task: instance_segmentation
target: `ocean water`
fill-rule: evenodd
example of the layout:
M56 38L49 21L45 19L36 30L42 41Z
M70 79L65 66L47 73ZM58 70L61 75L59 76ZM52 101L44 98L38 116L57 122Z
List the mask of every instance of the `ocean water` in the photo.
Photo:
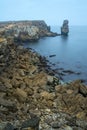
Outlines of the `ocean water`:
M73 26L68 30L70 30L69 35L68 37L59 36L53 37L48 37L42 38L37 42L24 43L24 45L26 48L30 48L34 49L43 56L45 56L49 62L49 63L53 70L54 69L56 76L60 74L62 78L63 81L68 82L73 80L80 79L84 81L87 85L87 26ZM56 26L55 26L51 28L52 31L60 33L60 27ZM52 57L49 56L52 55L56 55Z

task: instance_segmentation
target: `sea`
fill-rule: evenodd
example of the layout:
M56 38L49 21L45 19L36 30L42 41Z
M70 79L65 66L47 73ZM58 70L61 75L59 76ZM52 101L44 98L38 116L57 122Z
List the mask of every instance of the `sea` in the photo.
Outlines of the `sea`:
M86 84L87 84L87 26L70 26L69 29L69 35L67 37L65 36L47 37L41 38L39 41L35 42L24 43L24 46L27 48L31 48L35 50L37 52L43 56L45 56L48 61L49 61L48 63L50 66L55 72L55 76L59 76L60 74L61 79L65 82L71 82L71 81L80 79L81 80ZM52 26L51 29L54 32L60 33L60 27L58 26Z

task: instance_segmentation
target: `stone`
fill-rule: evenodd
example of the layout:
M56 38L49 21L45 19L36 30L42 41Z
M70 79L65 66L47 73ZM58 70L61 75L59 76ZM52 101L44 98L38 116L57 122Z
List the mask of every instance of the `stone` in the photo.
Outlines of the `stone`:
M62 126L61 122L55 121L56 122L52 122L51 126L53 127L51 128L56 128L54 129L59 128Z
M35 110L31 110L29 111L30 115L37 115L35 116L39 117L41 116L41 112L37 109Z
M65 130L73 130L73 128L69 126L65 126L64 129Z
M68 20L64 20L63 23L62 27L61 28L61 35L67 36L69 32L68 22L69 24Z
M49 93L49 92L44 91L40 93L41 97L47 100L53 100L55 96L53 93Z
M19 88L17 88L14 93L14 96L21 102L22 102L26 101L27 97L27 93L23 90Z
M39 124L40 118L36 116L32 117L30 118L32 119L27 120L22 123L22 125L21 129L23 130L24 128L28 130L28 128L31 130L39 130Z
M10 123L6 122L2 122L1 124L0 122L0 130L14 130L15 129L13 125Z
M2 106L7 108L9 110L15 112L17 111L17 108L15 103L11 101L1 98L0 99L0 105L2 105Z
M47 77L47 81L50 83L53 83L53 76L48 75Z
M79 91L83 96L87 97L87 87L83 85L80 85Z
M85 114L83 110L82 112L78 112L76 116L78 119L85 119L86 115L86 112Z
M87 121L83 120L76 120L76 126L83 128L85 130L87 129Z
M7 42L6 38L0 38L0 45L2 43L3 44L7 44Z

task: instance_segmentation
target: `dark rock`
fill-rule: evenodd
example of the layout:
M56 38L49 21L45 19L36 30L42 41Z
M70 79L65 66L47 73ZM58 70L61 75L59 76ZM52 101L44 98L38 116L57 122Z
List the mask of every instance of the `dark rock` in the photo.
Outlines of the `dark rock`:
M15 130L14 126L10 123L7 123L4 129L2 130Z
M22 124L21 130L24 128L29 128L27 127L35 128L35 130L39 130L39 124L40 118L36 116L32 117L31 119L27 120L24 122Z
M53 54L55 55L51 55L48 57L55 57L57 55Z
M87 95L87 89L84 85L80 85L79 91L85 98Z
M51 126L53 127L51 128L60 128L62 126L61 122L55 121L56 122L52 122Z
M2 106L7 108L7 109L11 111L16 112L17 110L16 104L11 101L0 98L0 105L2 105Z
M77 120L76 122L76 126L83 128L85 130L87 130L87 121L83 120Z
M0 123L0 130L16 130L12 124L7 122L4 122Z
M6 92L7 90L6 86L5 86L2 84L0 84L0 92Z
M64 19L63 24L61 28L61 35L63 35L67 36L69 32L68 21L69 20L65 20Z

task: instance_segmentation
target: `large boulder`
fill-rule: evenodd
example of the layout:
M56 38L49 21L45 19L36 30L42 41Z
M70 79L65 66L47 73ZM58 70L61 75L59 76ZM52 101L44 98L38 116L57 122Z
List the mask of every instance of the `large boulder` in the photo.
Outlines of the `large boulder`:
M67 36L69 32L69 29L68 22L69 24L68 20L64 20L63 23L62 27L61 28L61 35L66 35Z

